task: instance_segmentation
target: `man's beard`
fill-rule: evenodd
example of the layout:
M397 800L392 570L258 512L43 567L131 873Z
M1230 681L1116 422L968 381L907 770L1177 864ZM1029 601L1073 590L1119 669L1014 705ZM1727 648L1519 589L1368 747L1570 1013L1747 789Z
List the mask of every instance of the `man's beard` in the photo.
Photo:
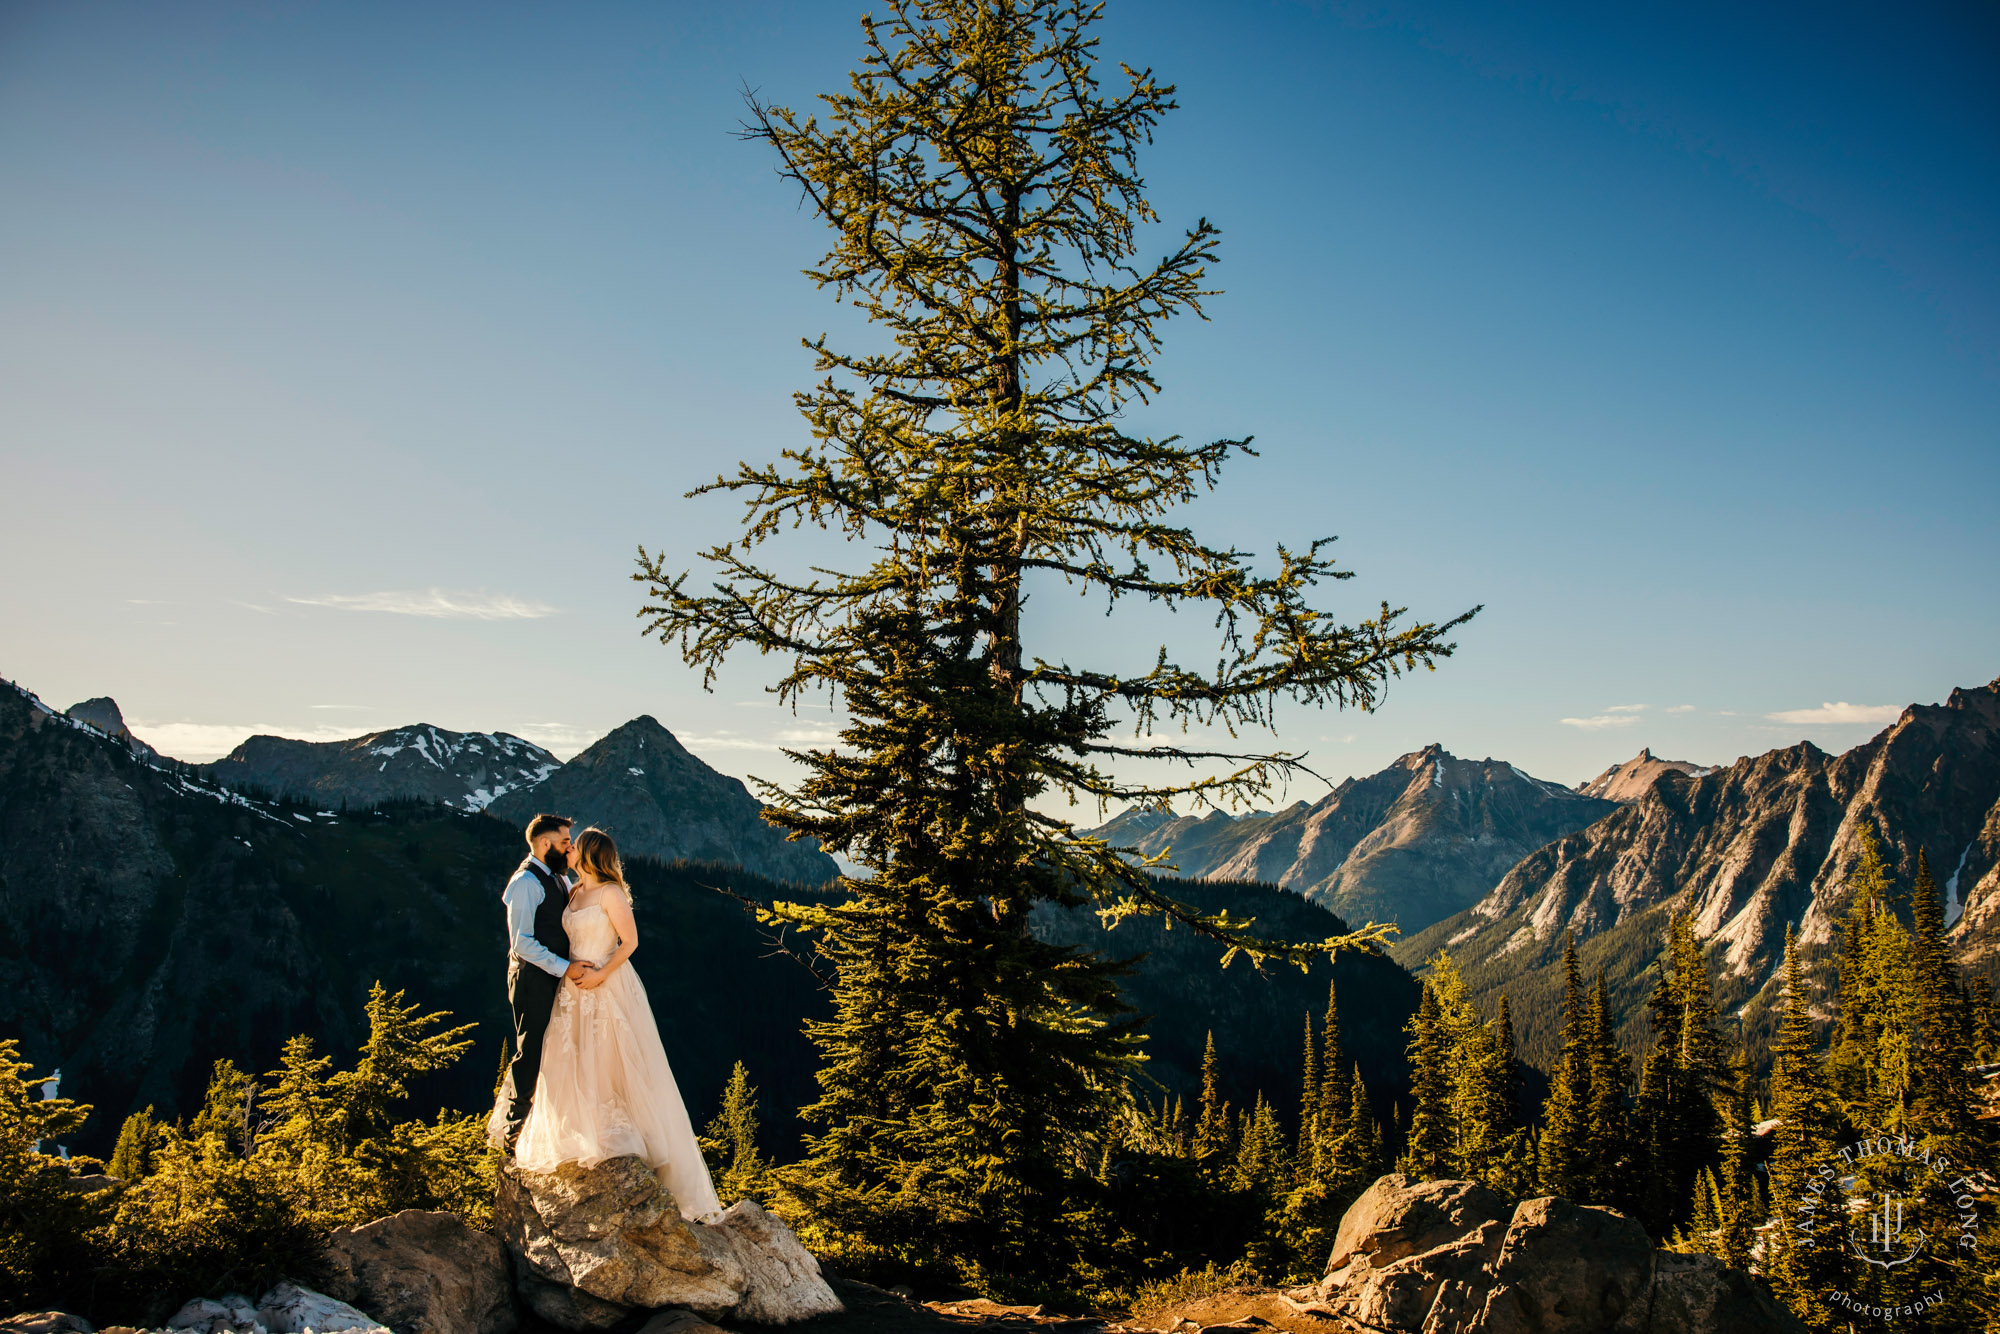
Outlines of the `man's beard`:
M544 863L551 871L559 873L566 871L568 863L567 857L562 851L551 848L544 858Z

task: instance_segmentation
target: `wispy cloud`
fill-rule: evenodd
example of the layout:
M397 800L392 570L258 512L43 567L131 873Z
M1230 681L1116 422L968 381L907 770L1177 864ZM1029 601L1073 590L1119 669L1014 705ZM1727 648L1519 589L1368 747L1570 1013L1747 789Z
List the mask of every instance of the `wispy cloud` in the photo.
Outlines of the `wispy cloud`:
M1617 713L1607 712L1586 717L1565 717L1560 719L1561 724L1585 730L1599 730L1637 725L1641 720L1635 712L1627 712Z
M1606 713L1636 713L1645 711L1650 706L1643 704L1636 704L1607 706Z
M329 594L317 597L287 597L289 603L353 611L436 618L489 620L536 619L555 614L556 608L545 603L483 592L457 592L434 588L426 590L406 590L356 594Z
M558 722L512 724L499 729L540 745L565 761L605 735L605 729L589 728Z
M1682 704L1668 707L1665 711L1670 714L1676 714L1687 713L1695 711L1695 706L1691 704Z
M1879 725L1894 722L1903 712L1902 706L1892 705L1865 706L1841 702L1825 702L1820 707L1773 712L1766 715L1771 721L1799 725L1826 724L1870 724Z
M132 734L167 756L191 763L205 763L221 758L252 735L271 735L307 741L341 741L367 734L365 729L335 727L299 728L276 724L247 724L143 721L128 718L128 727Z

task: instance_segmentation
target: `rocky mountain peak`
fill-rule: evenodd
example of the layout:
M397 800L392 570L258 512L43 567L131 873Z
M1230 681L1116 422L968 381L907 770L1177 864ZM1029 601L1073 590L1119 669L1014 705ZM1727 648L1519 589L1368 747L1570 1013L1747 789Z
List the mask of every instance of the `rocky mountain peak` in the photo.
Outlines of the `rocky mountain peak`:
M129 730L115 700L109 697L97 697L73 705L65 711L68 716L87 723L110 736L123 738L129 735Z
M1165 851L1179 877L1259 881L1287 886L1351 921L1397 921L1407 933L1479 900L1525 854L1616 809L1614 805L1532 777L1504 760L1462 760L1436 742L1399 757L1376 774L1348 779L1316 802L1253 818L1129 811L1092 833L1146 855Z
M109 697L97 697L73 705L65 711L65 715L112 738L125 742L134 754L149 758L158 758L158 753L150 746L132 735L115 700Z
M554 811L608 831L625 852L659 858L732 863L776 880L821 884L838 874L837 864L811 841L791 841L761 817L762 805L739 779L719 773L690 752L656 717L645 714L621 725L538 782L493 803L492 814L521 822L539 811Z
M545 779L561 765L551 753L527 740L502 732L460 733L428 724L413 724L342 741L310 742L265 735L251 737L210 768L217 778L229 784L330 805L375 806L390 800L418 798L443 802L465 810L483 810L501 796Z
M1613 765L1598 776L1579 785L1575 790L1582 794L1623 804L1639 800L1665 775L1677 773L1693 779L1713 773L1714 769L1679 760L1663 760L1655 757L1649 747L1644 747L1632 760Z

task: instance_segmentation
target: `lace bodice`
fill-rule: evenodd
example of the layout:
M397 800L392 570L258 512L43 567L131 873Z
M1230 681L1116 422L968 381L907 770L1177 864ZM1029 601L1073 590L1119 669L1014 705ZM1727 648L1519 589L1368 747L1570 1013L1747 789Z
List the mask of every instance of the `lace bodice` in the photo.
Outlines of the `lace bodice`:
M571 957L595 965L601 964L617 950L620 940L616 929L601 902L594 902L580 909L567 909L563 915L563 924L571 945Z

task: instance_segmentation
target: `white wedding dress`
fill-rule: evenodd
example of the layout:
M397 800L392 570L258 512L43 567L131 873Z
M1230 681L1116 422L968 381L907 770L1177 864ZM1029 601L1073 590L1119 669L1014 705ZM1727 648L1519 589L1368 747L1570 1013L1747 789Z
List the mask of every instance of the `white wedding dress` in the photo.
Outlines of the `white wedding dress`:
M667 1059L645 988L628 961L592 990L566 980L561 985L546 1032L543 1056L530 1110L516 1142L515 1163L528 1170L547 1171L566 1161L592 1167L613 1157L634 1155L650 1165L685 1219L705 1222L722 1208ZM600 902L562 914L573 958L595 965L610 957L621 944L615 927Z

